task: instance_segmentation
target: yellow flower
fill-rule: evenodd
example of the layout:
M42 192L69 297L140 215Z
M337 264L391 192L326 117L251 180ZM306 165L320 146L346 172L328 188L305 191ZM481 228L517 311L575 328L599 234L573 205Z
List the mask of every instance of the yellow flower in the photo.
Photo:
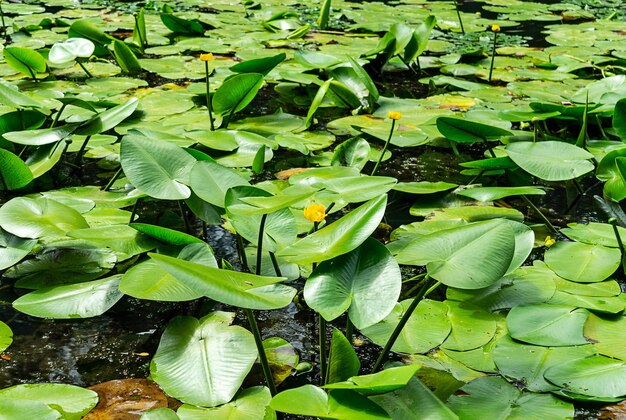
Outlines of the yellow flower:
M213 54L211 53L204 53L200 54L200 60L203 61L209 61L213 60Z
M324 205L318 204L311 204L304 209L304 217L308 220L312 222L320 222L324 220L326 216L325 209Z
M545 246L549 248L550 247L556 243L556 240L550 237L551 236L546 236L544 243L545 243Z
M491 30L494 32L500 32L501 29L499 25L495 25L495 24L491 26Z
M390 111L388 114L388 118L394 120L398 120L402 118L402 114L400 112L394 111Z

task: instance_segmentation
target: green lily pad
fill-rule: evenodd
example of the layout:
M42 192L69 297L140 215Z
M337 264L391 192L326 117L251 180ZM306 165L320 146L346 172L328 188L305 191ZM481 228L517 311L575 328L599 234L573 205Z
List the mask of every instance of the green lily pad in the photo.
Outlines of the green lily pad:
M587 320L584 327L584 335L593 342L599 354L624 360L626 360L626 346L624 346L624 337L621 332L626 323L626 319L623 315L615 317L599 316L592 313Z
M304 296L308 305L328 321L332 321L347 310L351 322L359 329L366 328L382 320L392 311L399 296L402 282L399 266L384 245L372 238L368 238L365 242L354 250L348 253L323 262L315 269L307 281L304 290Z
M595 354L596 348L589 344L576 346L558 347L549 347L537 346L516 342L507 336L500 339L493 353L494 361L502 375L520 382L527 389L534 392L547 392L559 389L556 385L549 383L544 377L545 371L551 367L567 361L581 359Z
M566 242L560 241L546 251L544 258L545 262L550 269L554 270L557 274L565 279L577 282L588 283L603 281L616 271L621 262L621 255L618 249L605 247L601 245L592 245L575 242Z
M348 389L355 390L365 395L372 395L389 392L402 388L407 385L408 381L415 376L416 372L420 369L420 365L409 365L405 366L395 367L388 368L380 372L368 375L354 376L342 382L337 382L323 386L326 389Z
M371 420L388 419L389 417L384 410L361 394L351 390L332 390L328 394L322 389L312 385L305 385L298 388L294 388L283 391L275 396L270 403L270 407L277 411L303 416L321 417L328 419L354 419Z
M35 259L28 259L12 267L5 272L5 276L18 279L15 286L23 288L38 289L46 287L83 282L93 280L110 271L117 261L115 254L108 250L80 246L75 248L51 247L38 254Z
M502 277L508 270L515 252L515 241L513 229L507 222L499 220L478 222L455 228L447 229L425 236L416 239L399 252L396 258L400 264L426 265L429 274L434 278L449 286L467 289L476 289L489 286Z
M10 346L13 341L13 333L11 329L8 325L1 321L0 322L0 352L4 351L6 348Z
M96 392L76 386L66 384L46 383L39 384L23 384L14 386L0 390L0 406L3 414L8 414L8 418L19 418L11 416L10 412L5 411L3 405L4 401L11 401L15 402L18 408L21 404L25 410L19 415L27 414L30 409L35 407L35 403L41 403L48 407L57 414L57 417L50 417L46 414L41 417L36 416L32 418L58 418L61 414L63 419L78 420L95 406L98 401L98 396Z
M587 358L571 360L567 361L547 369L544 375L547 380L571 392L584 395L601 398L612 398L626 396L626 362L598 355L594 355Z
M608 247L618 247L618 243L612 225L604 223L590 222L588 224L576 223L570 223L567 228L561 229L560 232L573 240L592 245L600 245ZM617 229L623 242L626 242L626 229L622 227L618 226Z
M425 353L441 344L448 336L451 330L451 323L447 316L448 307L445 303L425 299L419 303L400 334L392 349L397 352L412 353ZM391 313L380 322L360 331L377 344L383 346L387 341L403 315L413 300L406 300L397 304Z
M447 293L447 299L465 301L477 306L494 311L511 308L521 305L547 302L554 294L556 290L555 281L559 278L553 271L546 268L531 266L519 268L503 277L487 288L471 290L464 289L448 288Z
M64 236L68 231L90 227L85 220L77 211L54 200L43 198L35 198L17 197L4 204L0 209L0 226L6 231L22 238L38 238L46 236Z
M13 306L16 310L37 317L61 319L87 318L101 315L113 306L124 294L117 288L122 275L117 275L99 280L63 286L41 288L22 296L13 302Z
M459 191L455 191L456 194L472 198L476 200L484 202L487 201L492 201L511 196L522 195L545 195L545 190L537 187L477 187L475 188L467 188Z
M447 316L451 324L451 331L449 335L440 347L444 349L462 351L471 350L482 346L488 343L494 336L496 332L496 318L490 313L485 311L478 307L463 302L445 301L448 308Z
M552 141L546 141L542 142L517 142L507 145L505 151L512 160L523 169L530 174L547 181L561 181L576 178L589 172L594 169L594 165L589 161L593 156L582 148L564 142Z
M195 419L210 418L223 419L242 420L254 418L271 419L274 414L269 405L271 399L271 395L268 388L257 386L239 392L236 399L228 403L212 408L206 408L185 404L178 408L176 419ZM170 420L158 418L154 420ZM152 420L151 418L144 420Z
M517 306L511 309L507 317L507 325L510 335L514 338L532 344L548 346L567 346L587 344L587 340L583 337L583 327L589 314L586 310L567 306L544 304L536 304L525 306Z
M235 314L223 312L214 312L199 320L192 317L178 317L171 320L162 337L150 367L151 376L168 394L186 403L208 407L212 407L229 402L238 390L257 358L257 351L252 334L240 326L229 326Z
M480 377L460 388L462 395L454 395L448 401L448 406L461 418L499 418L503 419L528 418L570 418L574 416L574 408L572 404L563 401L549 394L534 394L521 391L500 377Z

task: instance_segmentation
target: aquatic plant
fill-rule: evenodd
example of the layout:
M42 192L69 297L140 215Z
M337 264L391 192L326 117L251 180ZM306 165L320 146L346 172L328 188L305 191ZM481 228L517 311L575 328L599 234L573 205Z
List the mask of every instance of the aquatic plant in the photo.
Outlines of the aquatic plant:
M620 204L626 196L626 83L619 21L587 22L546 26L548 47L528 47L497 31L528 19L551 21L587 14L585 10L536 4L487 6L500 15L497 23L463 11L463 4L438 1L425 7L403 4L321 2L313 7L249 1L244 4L198 7L191 5L123 5L125 12L69 13L40 19L38 5L4 4L14 29L0 85L0 193L0 265L6 317L0 323L0 364L24 364L22 332L12 315L75 320L119 314L144 317L153 340L129 344L129 351L167 394L184 403L176 411L162 407L143 414L147 418L235 417L276 418L278 412L325 418L519 417L568 418L586 401L612 403L625 399L623 329L626 216ZM0 410L4 415L78 418L94 408L95 393L68 384L13 385L0 391ZM88 60L88 79L74 66L46 71L45 56L52 63ZM145 302L154 301L166 308L168 319L153 323ZM276 327L274 319L295 318L297 335ZM593 197L603 212L582 215L579 207ZM555 214L553 202L566 210L567 216Z

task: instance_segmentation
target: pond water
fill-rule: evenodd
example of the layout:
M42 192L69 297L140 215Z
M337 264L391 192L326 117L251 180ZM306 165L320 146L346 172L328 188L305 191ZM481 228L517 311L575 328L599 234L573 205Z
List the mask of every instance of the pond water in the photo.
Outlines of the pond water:
M21 383L58 382L87 386L113 379L148 376L150 359L155 352L161 335L169 320L178 315L198 315L206 312L208 302L180 303L153 302L125 297L103 315L94 318L71 320L52 320L33 317L13 310L10 303L24 291L13 288L11 279L3 278L0 294L0 316L13 330L15 340L5 352L6 358L0 362L0 389ZM391 176L403 182L428 180L467 183L467 177L459 175L458 162L481 158L486 149L481 146L464 150L465 155L457 156L436 147L420 146L396 149L391 158L382 165L378 175ZM279 336L290 342L298 352L302 362L318 363L316 340L316 320L313 312L295 303L281 310L259 312L258 321L264 337ZM563 226L572 222L584 223L605 220L606 216L594 206L593 195L602 195L602 187L593 180L586 180L581 187L586 193L574 202L574 186L563 188L537 201L538 207L556 224ZM380 80L379 89L382 95L406 98L423 98L430 92L428 84L419 84L415 74L395 64ZM545 38L545 28L556 23L553 19L541 21L528 19L502 34L502 46L524 46L542 48L551 45ZM139 208L140 222L160 224L174 229L185 230L176 207L148 201ZM238 267L236 238L225 228L209 226L208 241L215 252L217 261L226 260ZM279 106L288 111L298 108L267 87L240 116L274 113ZM392 229L416 219L408 214L413 199L401 193L394 193L390 198L396 205L386 216L385 221ZM271 179L276 171L296 166L303 158L290 152L274 157L270 168L255 176L255 180ZM459 7L463 12L471 14L480 13L485 20L496 20L502 17L496 6L467 0ZM186 86L191 81L152 73L146 75L150 88L168 83ZM359 336L363 343L358 349L364 368L372 366L371 346L365 337ZM102 181L88 170L82 174L70 176L69 182L102 185ZM316 379L316 371L308 371L293 376L286 381L290 387ZM334 111L322 111L316 128L322 129L339 115ZM84 7L118 6L124 11L135 4L84 3ZM476 41L476 35L467 35L467 43L459 36L456 47L461 49ZM245 385L255 385L263 382L259 371ZM244 314L238 314L235 323L246 326ZM537 220L536 215L526 207L526 219ZM63 12L63 6L51 6L47 12ZM192 228L198 236L203 228L198 221ZM579 418L591 418L594 414L580 410ZM525 208L521 201L513 201L515 208ZM560 1L543 1L542 4L560 4ZM618 13L624 13L623 8L612 7ZM340 318L336 323L342 326L346 319ZM398 5L396 1L387 1L387 5ZM66 12L74 18L77 12ZM492 41L487 32L487 45ZM570 23L581 23L580 18ZM430 70L425 66L426 76Z

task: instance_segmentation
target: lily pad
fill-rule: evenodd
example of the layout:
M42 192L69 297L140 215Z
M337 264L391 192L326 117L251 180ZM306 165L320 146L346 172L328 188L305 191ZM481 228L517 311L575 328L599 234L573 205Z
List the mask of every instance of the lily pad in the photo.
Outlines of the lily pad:
M575 242L565 242L561 241L548 249L545 254L544 260L548 267L553 270L560 276L568 280L585 283L589 283L598 282L604 280L614 273L621 263L621 255L618 249L614 248L610 248L600 245L592 245Z
M523 169L532 175L547 181L561 181L576 178L589 172L594 169L594 165L588 160L594 156L581 148L564 142L552 141L546 141L542 142L517 142L507 145L505 151L512 160Z
M563 401L549 394L534 394L521 391L500 377L480 377L460 388L462 395L454 395L448 401L448 406L461 418L500 418L504 419L525 418L570 418L574 416L574 409L572 404Z
M363 329L377 323L387 316L393 309L400 293L401 283L400 268L384 245L372 238L368 238L364 243L354 250L348 253L323 262L316 268L308 279L304 289L304 296L308 305L323 316L327 321L331 321L347 311L350 319L358 329Z
M200 320L190 317L177 317L171 321L163 334L158 348L150 367L152 378L169 394L184 402L200 406L211 407L229 402L235 394L257 358L257 351L252 334L240 326L230 326L234 314L222 312L213 312Z
M580 345L588 343L583 334L583 327L589 314L586 310L566 306L546 304L525 305L512 308L507 317L507 325L510 335L514 338L532 344L548 346L565 346Z

